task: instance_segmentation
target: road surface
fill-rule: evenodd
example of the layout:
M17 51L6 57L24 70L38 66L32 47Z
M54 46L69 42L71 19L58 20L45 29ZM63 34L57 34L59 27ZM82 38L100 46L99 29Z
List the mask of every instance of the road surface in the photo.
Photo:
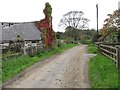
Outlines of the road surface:
M88 77L88 65L87 65L90 55L86 53L87 47L86 45L80 45L67 50L60 54L52 56L51 58L44 60L32 66L31 69L27 70L24 75L23 75L18 79L12 83L11 83L8 85L4 86L4 88L90 88Z

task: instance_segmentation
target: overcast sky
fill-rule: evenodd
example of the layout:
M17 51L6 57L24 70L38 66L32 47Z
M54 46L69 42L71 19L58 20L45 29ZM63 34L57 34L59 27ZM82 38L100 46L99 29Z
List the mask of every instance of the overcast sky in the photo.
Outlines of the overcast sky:
M118 9L118 3L120 0L0 0L0 22L27 22L39 20L44 18L43 10L45 6L45 2L49 2L51 5L53 9L52 15L53 17L53 29L56 31L65 31L63 30L58 28L58 25L60 20L63 16L65 14L70 11L83 11L86 18L90 19L89 26L90 29L93 28L97 29L96 28L96 4L100 5L99 6L99 29L102 28L103 23L104 19L108 18L107 17L107 14L109 14L113 13L114 10Z

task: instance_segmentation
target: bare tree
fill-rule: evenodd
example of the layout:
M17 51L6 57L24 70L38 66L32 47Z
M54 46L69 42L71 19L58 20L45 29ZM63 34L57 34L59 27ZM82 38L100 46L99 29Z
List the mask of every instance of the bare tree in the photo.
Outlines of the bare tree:
M60 20L59 27L62 26L65 28L69 27L69 26L73 27L77 29L81 29L80 30L87 27L89 19L88 21L88 19L83 17L84 13L81 11L71 11L63 15L63 18Z

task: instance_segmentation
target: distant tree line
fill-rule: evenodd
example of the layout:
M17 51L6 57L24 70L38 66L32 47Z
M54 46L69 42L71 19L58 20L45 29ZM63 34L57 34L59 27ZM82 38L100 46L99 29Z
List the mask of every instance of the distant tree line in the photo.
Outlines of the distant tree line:
M63 40L67 43L87 43L87 41L94 42L95 42L97 38L96 37L97 33L95 29L82 29L84 30L74 29L76 28L69 26L71 27L67 27L65 30L65 32L56 32L56 38L62 40Z

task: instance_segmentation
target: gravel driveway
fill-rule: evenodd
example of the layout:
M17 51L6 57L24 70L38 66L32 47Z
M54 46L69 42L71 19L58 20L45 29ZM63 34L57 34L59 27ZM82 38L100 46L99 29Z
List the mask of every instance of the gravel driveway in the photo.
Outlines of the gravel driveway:
M87 47L86 45L80 45L67 50L60 54L52 56L51 58L44 60L38 63L37 63L31 67L27 70L25 71L24 75L23 75L18 79L12 83L3 87L7 88L88 88L90 87L88 77L88 69L87 71L88 65L87 65L89 58L90 55L89 55L86 53Z

